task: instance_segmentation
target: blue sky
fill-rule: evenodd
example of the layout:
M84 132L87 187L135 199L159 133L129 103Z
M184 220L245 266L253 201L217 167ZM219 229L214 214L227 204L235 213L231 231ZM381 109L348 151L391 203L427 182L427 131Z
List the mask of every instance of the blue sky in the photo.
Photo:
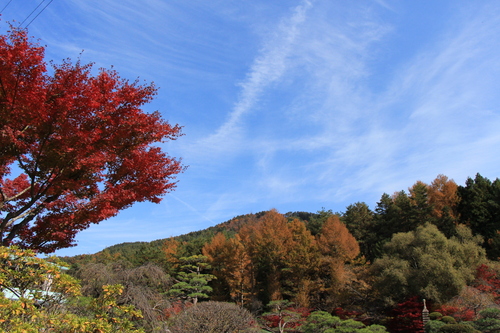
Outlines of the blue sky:
M319 0L315 1L143 0L54 0L29 26L30 33L47 46L47 58L58 62L67 57L95 63L97 67L113 67L125 78L152 81L160 88L158 97L144 108L148 111L159 110L168 121L184 126L185 136L163 146L170 155L180 157L189 168L180 176L177 190L166 196L160 205L141 203L79 234L78 246L56 252L60 255L92 253L117 243L160 239L206 228L238 215L277 208L280 212L297 211L315 212L323 208L342 211L351 203L363 200L373 208L382 194L406 189L419 180L429 183L439 174L444 174L461 185L478 172L491 179L499 178L500 154L500 4L496 1L351 1ZM1 20L29 23L50 0L45 1L32 16L27 17L41 1L13 0L3 11ZM7 4L6 0L0 2L0 10Z

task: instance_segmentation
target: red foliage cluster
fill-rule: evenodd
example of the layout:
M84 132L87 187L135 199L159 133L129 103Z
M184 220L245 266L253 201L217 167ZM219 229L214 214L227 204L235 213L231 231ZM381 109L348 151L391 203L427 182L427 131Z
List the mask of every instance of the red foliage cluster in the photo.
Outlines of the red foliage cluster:
M339 317L339 318L344 320L349 319L359 318L362 314L361 312L355 311L349 311L339 307L333 310L332 315L335 316Z
M175 316L192 306L192 303L188 302L184 302L180 300L172 302L170 307L164 310L164 315L166 319Z
M294 312L298 313L303 317L301 318L306 318L310 315L313 310L314 309L303 307L294 307L293 310Z
M16 244L48 253L72 245L75 234L93 223L97 223L115 215L121 210L141 201L160 202L160 196L175 188L174 176L183 170L181 162L165 154L156 144L181 136L181 126L171 125L162 119L159 113L144 113L140 108L152 99L156 92L154 85L144 85L122 79L115 71L101 69L97 75L92 75L92 64L84 65L67 60L48 71L44 58L44 48L30 41L25 30L13 29L7 34L0 37L0 245Z
M495 303L500 304L500 279L498 278L498 274L495 270L484 264L481 264L476 271L476 278L472 284L473 287L481 292L494 296ZM454 317L457 321L471 321L476 319L477 313L475 313L475 309L470 307L461 306L441 305L436 311L441 313L442 315Z
M312 310L310 308L298 307L289 307L284 311L280 313L264 315L260 317L266 324L266 326L270 328L274 328L279 327L281 321L281 327L285 322L286 324L285 328L289 331L297 328L301 326L305 321L310 314Z
M399 304L390 312L390 318L388 321L386 326L389 332L394 333L399 332L416 333L420 333L424 332L423 329L422 313L423 307L423 303L418 296L414 296Z
M442 305L435 311L440 313L444 316L450 316L454 318L458 321L472 321L474 320L476 316L473 309L468 308L464 307L460 307L447 305Z
M368 315L365 312L353 311L346 310L340 307L333 310L332 315L338 317L343 320L353 319L354 320L361 322L366 325L368 326L373 324L373 318Z
M495 303L500 304L500 280L496 271L495 271L483 263L482 265L477 268L476 274L476 278L473 285L476 289L493 295L495 299Z

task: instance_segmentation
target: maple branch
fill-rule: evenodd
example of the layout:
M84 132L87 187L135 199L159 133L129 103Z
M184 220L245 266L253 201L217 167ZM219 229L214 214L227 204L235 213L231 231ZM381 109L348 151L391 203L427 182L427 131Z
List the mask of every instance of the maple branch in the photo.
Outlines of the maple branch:
M49 134L45 135L41 141L40 148L38 149L38 153L35 160L35 170L39 169L38 168L40 159L42 155L43 150L49 138L53 131L52 130L52 124L50 125L51 129Z
M29 125L27 125L19 132L23 133L31 126Z
M4 230L10 226L15 221L21 216L25 216L25 212L29 210L36 202L37 200L32 199L31 201L26 204L20 209L14 212L9 212L3 220L1 224L0 225L0 236L3 235Z
M41 202L37 207L33 208L12 220L9 224L9 226L13 224L16 220L25 217L20 223L13 225L7 237L2 239L2 245L6 245L10 244L13 239L17 236L22 227L26 225L31 221L42 211L45 206L45 202Z
M16 156L16 158L19 164L19 167L24 171L25 171L28 176L33 180L35 176L34 175L32 176L28 171L25 165L21 159L22 154L18 154L18 156Z
M3 202L7 202L15 200L19 197L21 196L29 190L30 190L32 186L28 186L30 187L27 187L23 190L17 194L11 197L6 197L0 189L0 192L2 192Z
M0 80L0 90L1 94L0 96L1 98L5 98L6 94L7 95L4 83L1 77Z
M23 212L23 213L20 214L15 216L9 217L9 213L7 216L4 220L5 222L3 225L5 229L12 225L14 222L18 220L23 218L29 214L34 210L37 208L35 207Z
M0 189L0 194L2 198L2 199L0 202L0 210L3 208L6 202L12 201L23 195L25 193L31 188L31 186L26 188L17 194L11 197L6 197L6 196L1 188Z
M6 199L6 197L1 187L0 188L0 192L1 198L0 205L0 209L2 209L4 205L4 202L6 202L5 197Z
M60 195L52 196L47 198L41 203L37 207L31 208L38 201L45 195L49 187L50 186L46 186L43 191L39 191L36 195L31 197L31 200L22 207L15 212L9 212L3 220L0 226L0 239L7 228L12 225L15 221L28 215L33 213L33 211L37 211L35 215L39 213L43 208L45 203L53 201L54 197L58 197ZM32 216L27 222L21 222L20 225L25 225L36 216ZM34 188L31 186L25 190ZM20 228L16 228L17 231Z

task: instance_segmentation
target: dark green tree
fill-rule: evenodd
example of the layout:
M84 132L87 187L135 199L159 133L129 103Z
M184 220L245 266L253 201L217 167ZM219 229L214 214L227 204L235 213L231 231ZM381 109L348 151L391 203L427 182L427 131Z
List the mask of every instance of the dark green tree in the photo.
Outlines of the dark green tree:
M330 216L334 215L333 211L331 210L327 210L323 208L316 213L317 214L311 214L310 218L306 224L307 229L310 231L313 236L319 234L324 223Z
M433 207L429 202L428 191L428 185L418 180L409 190L410 207L409 211L410 215L409 218L411 225L415 228L416 226L424 224L425 222L429 222L433 223L432 215Z
M360 247L361 254L368 258L372 258L376 256L373 252L374 248L372 245L375 235L373 231L374 217L374 213L365 202L357 202L346 207L346 212L342 215L341 219L349 231L355 238L357 240Z
M211 280L215 279L215 276L208 274L204 274L203 271L210 268L207 257L202 255L192 255L194 256L180 258L180 266L181 272L179 272L176 278L177 281L168 292L170 296L187 301L190 301L196 305L199 299L207 299L212 291L212 288L208 284Z
M381 245L389 241L394 233L412 231L426 223L431 223L437 225L441 231L449 237L455 234L456 216L456 203L458 199L456 195L456 185L453 181L449 181L445 176L439 175L430 186L418 180L413 186L409 188L409 194L404 191L397 192L391 196L385 193L382 196L375 209L375 215L372 224L368 226L367 231L362 237L366 238L362 248L368 248L367 257L370 260L382 256Z
M382 255L382 246L390 240L393 234L400 232L407 232L413 230L416 225L410 220L411 212L411 201L405 191L396 192L392 197L385 193L383 194L375 209L376 214L375 217L374 222L369 230L372 235L369 244L371 256L366 257L371 261Z
M500 238L499 234L500 228L500 181L498 178L493 182L478 173L473 180L470 176L466 182L465 186L459 186L458 191L460 202L458 206L458 211L460 215L460 221L470 226L473 233L482 235L485 239L485 245L488 255L491 259L498 259L500 256Z

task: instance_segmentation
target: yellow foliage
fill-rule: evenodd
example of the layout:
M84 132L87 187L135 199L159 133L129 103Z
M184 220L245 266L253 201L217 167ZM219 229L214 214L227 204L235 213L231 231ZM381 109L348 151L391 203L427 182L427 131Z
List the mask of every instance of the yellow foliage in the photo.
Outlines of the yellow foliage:
M123 287L119 285L107 286L108 290L101 299L97 299L91 307L88 317L84 317L71 313L71 307L67 301L80 296L80 287L77 281L70 276L61 272L62 263L53 258L55 263L36 257L33 251L20 249L15 247L8 248L0 246L0 288L16 292L23 296L18 299L8 299L0 292L0 332L6 332L19 333L23 332L36 333L43 331L52 332L108 333L113 332L145 332L140 329L135 329L132 320L142 316L140 312L129 306L118 306L115 298L122 293ZM42 293L39 289L48 278L52 279L51 293ZM44 306L34 306L38 302L43 302ZM62 312L59 308L65 308Z

